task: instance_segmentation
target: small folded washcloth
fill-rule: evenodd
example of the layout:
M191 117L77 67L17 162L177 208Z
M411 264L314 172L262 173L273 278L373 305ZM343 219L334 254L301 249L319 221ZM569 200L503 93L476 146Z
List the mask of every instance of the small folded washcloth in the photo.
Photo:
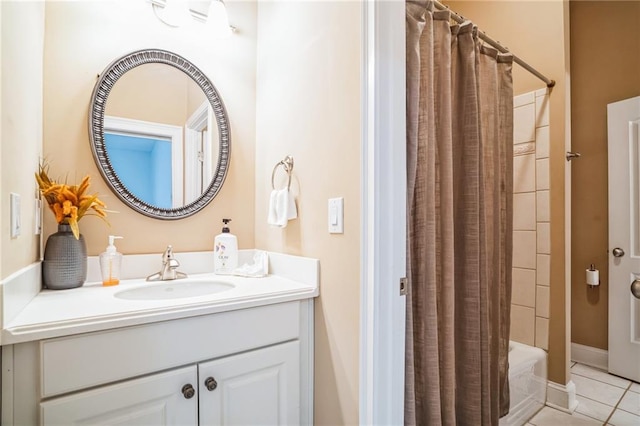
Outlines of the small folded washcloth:
M268 275L268 256L267 252L263 251L256 251L253 257L253 264L245 264L240 267L236 268L233 273L234 275L246 277L263 277Z
M273 226L282 228L286 227L288 221L297 218L297 210L294 197L287 188L279 190L274 190L271 192L270 199L268 217L268 224Z

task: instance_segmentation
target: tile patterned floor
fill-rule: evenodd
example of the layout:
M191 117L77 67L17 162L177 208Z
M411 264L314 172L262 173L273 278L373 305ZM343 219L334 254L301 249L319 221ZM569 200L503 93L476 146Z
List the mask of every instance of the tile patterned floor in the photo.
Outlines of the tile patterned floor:
M609 374L605 371L581 364L574 363L571 368L571 377L576 386L577 399L579 404L574 413L571 415L549 407L545 407L529 421L528 425L543 426L586 425L640 426L640 384Z

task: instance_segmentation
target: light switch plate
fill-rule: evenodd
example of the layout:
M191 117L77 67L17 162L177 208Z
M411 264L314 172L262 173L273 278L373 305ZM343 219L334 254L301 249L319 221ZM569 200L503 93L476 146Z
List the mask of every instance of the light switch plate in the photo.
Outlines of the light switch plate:
M16 238L20 235L21 231L20 208L20 195L15 193L10 193L10 232L11 238Z
M35 235L40 235L42 232L42 200L36 197L35 201L34 224L34 231Z
M341 196L340 198L332 198L328 200L328 229L329 233L336 234L340 234L344 233L344 200Z

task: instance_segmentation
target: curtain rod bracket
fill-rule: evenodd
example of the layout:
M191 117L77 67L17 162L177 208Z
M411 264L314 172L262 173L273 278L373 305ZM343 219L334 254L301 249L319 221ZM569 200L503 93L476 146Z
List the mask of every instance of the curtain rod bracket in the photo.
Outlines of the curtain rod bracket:
M580 158L581 154L578 152L567 152L566 155L566 159L568 162L574 159Z

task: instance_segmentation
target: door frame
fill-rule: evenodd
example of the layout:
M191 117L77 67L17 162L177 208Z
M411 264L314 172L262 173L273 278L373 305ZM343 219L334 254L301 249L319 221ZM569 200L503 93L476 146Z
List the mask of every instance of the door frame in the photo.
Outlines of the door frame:
M360 361L359 412L360 424L404 424L405 315L405 296L400 294L400 279L406 275L406 119L405 2L366 0L362 3L361 90L361 248Z
M206 191L206 185L213 180L213 173L212 148L213 144L211 128L215 121L213 110L208 101L204 101L186 121L184 128L185 133L184 148L184 204L188 204L195 201L199 197ZM206 183L204 187L200 187L202 183Z
M171 140L172 206L174 208L178 208L182 206L183 196L183 128L179 126L114 116L110 116L104 115L104 133L112 133L143 138L157 138Z

